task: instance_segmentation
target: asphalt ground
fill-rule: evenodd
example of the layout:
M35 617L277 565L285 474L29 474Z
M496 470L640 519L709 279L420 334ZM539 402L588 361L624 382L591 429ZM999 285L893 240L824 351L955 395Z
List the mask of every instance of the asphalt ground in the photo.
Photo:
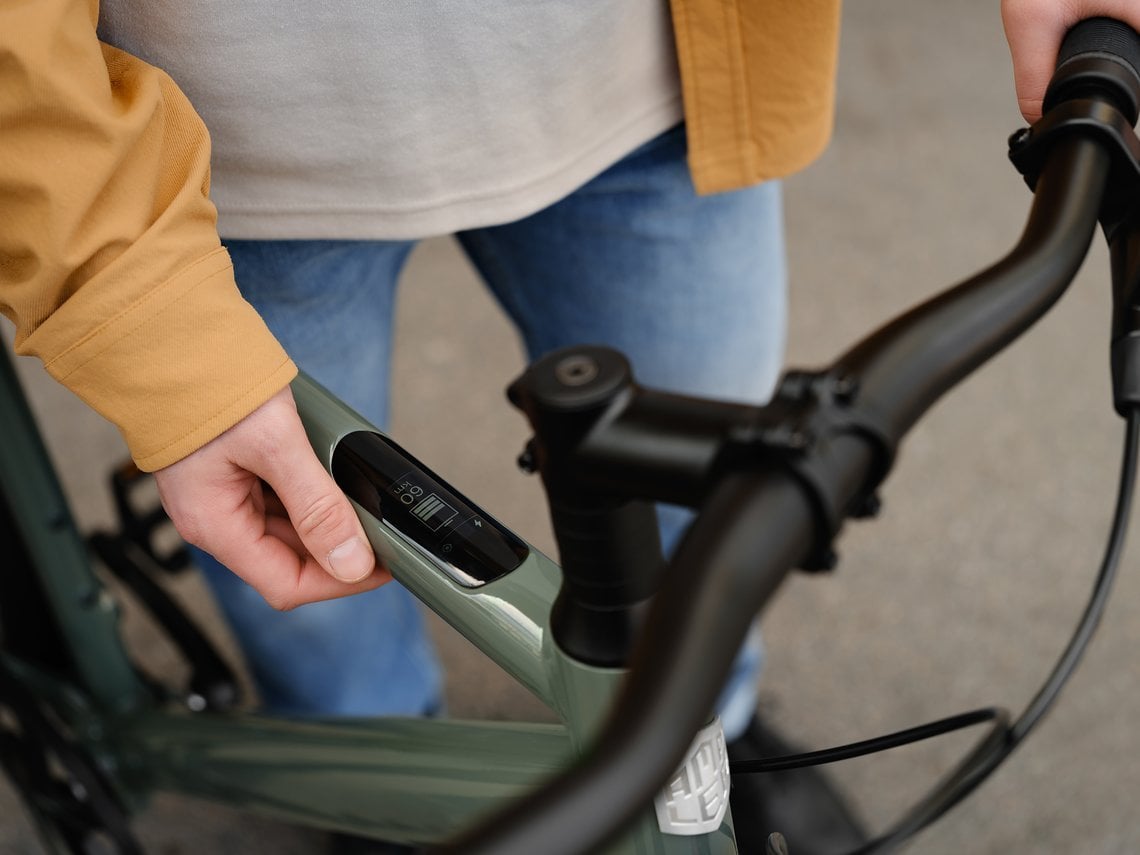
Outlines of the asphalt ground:
M1101 554L1113 502L1122 427L1111 408L1107 357L1110 293L1106 253L1099 238L1073 289L1031 333L941 402L907 440L883 494L885 513L875 522L850 525L840 543L841 563L833 574L792 577L762 618L769 657L761 688L764 713L800 744L815 748L861 739L980 706L1025 707L1060 652L1082 608ZM1019 236L1031 196L1005 157L1006 136L1019 125L996 2L924 3L861 0L846 7L835 141L819 163L785 183L791 282L790 364L804 368L824 364L877 324L1000 258ZM912 851L926 853L1130 853L1140 851L1136 711L1140 703L1134 651L1140 638L1140 560L1129 547L1114 599L1088 656L1055 710L1013 758L975 795L915 841ZM420 458L542 549L553 551L536 481L516 473L513 462L526 437L525 425L503 399L503 388L523 366L516 338L451 242L438 239L418 248L406 274L399 311L393 434ZM124 453L115 432L44 377L36 364L21 359L21 367L79 520L89 529L108 523L105 473ZM319 852L324 837L241 815L227 808L164 795L137 821L137 831L153 853ZM841 765L833 773L872 827L881 828L945 773L978 736L972 732ZM449 703L453 714L502 718L549 717L549 713L444 627L435 627L449 665ZM38 851L10 793L0 788L0 854ZM176 583L196 612L215 620L196 580ZM149 631L132 619L127 631L138 646L152 648Z

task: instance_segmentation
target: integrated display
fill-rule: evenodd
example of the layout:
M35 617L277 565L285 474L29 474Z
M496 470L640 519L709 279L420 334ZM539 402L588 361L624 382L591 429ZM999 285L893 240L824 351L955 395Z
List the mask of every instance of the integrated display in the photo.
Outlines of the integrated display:
M346 435L338 444L333 454L332 469L334 478L347 495L431 556L444 572L457 582L467 587L478 587L503 576L517 568L529 554L527 545L455 491L390 439L374 432L360 431Z

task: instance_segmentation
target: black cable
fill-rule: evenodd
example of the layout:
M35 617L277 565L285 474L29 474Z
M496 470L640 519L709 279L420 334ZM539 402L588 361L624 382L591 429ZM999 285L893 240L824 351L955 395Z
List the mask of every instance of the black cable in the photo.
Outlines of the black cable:
M857 850L851 855L867 855L892 851L909 838L937 820L969 794L1003 763L1048 711L1073 673L1103 615L1124 547L1135 484L1140 433L1140 410L1128 410L1117 500L1106 550L1088 603L1071 639L1044 684L1024 711L1008 729L991 734L939 785L914 807L889 831Z
M1041 719L1065 684L1081 658L1101 620L1124 548L1136 474L1140 428L1140 410L1133 409L1127 413L1126 433L1118 497L1110 537L1092 595L1076 631L1047 681L1011 728L1011 739L1014 745L1023 740Z
M731 765L732 774L774 772L832 763L881 752L932 738L989 721L995 722L994 729L1002 731L1008 729L1009 717L1008 711L993 706L964 713L890 734L854 743L821 750L774 757L734 761Z
M959 765L957 769L904 816L891 830L857 850L853 855L888 852L942 816L984 781L1032 731L1055 701L1076 668L1103 616L1124 548L1133 497L1140 442L1140 410L1130 410L1127 418L1117 500L1107 545L1090 599L1071 638L1045 682L1021 715L1010 726L1008 712L999 708L983 708L873 739L822 750L732 763L732 774L773 772L831 763L892 749L993 720L993 727Z

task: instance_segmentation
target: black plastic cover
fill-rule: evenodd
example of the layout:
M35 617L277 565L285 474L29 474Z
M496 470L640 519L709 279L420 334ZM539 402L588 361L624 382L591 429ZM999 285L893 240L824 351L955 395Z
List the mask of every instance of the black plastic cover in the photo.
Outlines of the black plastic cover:
M374 432L358 431L342 437L333 453L332 474L343 491L371 514L387 523L432 556L451 578L465 587L478 587L506 575L519 567L530 553L527 545L442 480L390 439Z

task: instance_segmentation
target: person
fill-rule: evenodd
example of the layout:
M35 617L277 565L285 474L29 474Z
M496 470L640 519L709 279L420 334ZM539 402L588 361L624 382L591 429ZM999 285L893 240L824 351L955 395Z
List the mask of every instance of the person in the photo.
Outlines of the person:
M1046 88L1051 78L1061 43L1066 33L1080 21L1096 17L1105 17L1123 21L1140 32L1140 5L1134 0L1001 0L1001 14L1012 61L1015 89L1019 108L1024 118L1031 123L1040 118Z
M251 1L225 9L190 3L159 12L126 0L104 0L97 32L89 3L45 0L0 10L6 63L0 98L0 206L5 222L0 302L17 327L17 350L42 357L50 373L119 425L140 468L155 471L163 502L182 535L220 561L206 568L271 706L288 712L431 713L439 707L439 672L412 603L376 562L348 503L310 452L286 386L299 364L378 424L386 421L386 391L367 377L385 374L395 276L415 239L453 231L522 330L529 355L584 339L612 343L630 352L639 376L650 385L762 401L775 379L782 344L783 272L778 179L813 160L829 137L839 9L838 0L738 4L733 17L706 1L633 1L570 9L554 4L486 4L462 18L425 3L348 6L331 20L322 8L298 9L284 22L275 4ZM1074 14L1137 14L1126 2L1069 3L1024 0L1002 4L1021 105L1030 119L1057 45ZM721 707L729 738L749 734L757 652L743 656L738 693ZM755 373L714 371L730 363L766 366ZM215 136L212 201L209 138L193 104ZM370 350L347 361L341 342ZM338 329L338 336L315 338L313 328ZM372 366L353 377L345 363Z

